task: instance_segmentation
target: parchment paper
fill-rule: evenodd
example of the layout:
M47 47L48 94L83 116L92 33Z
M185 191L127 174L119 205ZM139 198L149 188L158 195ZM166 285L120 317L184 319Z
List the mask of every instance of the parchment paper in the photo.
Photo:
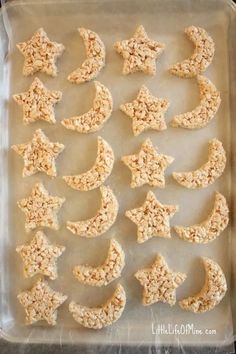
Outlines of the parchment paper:
M131 176L127 167L120 162L121 156L136 153L145 139L149 136L161 152L174 157L175 161L167 170L167 185L164 190L154 189L156 196L163 203L180 205L180 210L171 221L172 225L190 225L201 221L207 216L213 205L214 191L220 191L231 201L230 115L229 102L228 13L221 10L222 2L210 1L123 1L12 1L4 10L4 20L9 40L9 50L6 62L9 67L9 96L6 102L7 115L1 118L8 121L8 131L4 131L8 139L9 146L30 140L34 131L40 127L51 140L65 143L66 149L57 160L58 178L52 179L42 174L22 179L23 160L13 152L5 150L10 168L4 171L4 177L8 183L8 202L9 222L5 222L4 255L2 262L3 308L2 319L4 336L13 341L102 344L111 349L113 344L127 345L175 345L181 347L187 345L220 345L232 341L233 330L230 300L230 249L231 229L230 225L214 242L204 245L196 245L180 240L173 230L171 239L153 238L143 244L136 244L136 226L123 215L125 211L142 204L150 187L146 186L132 190L129 185ZM66 246L66 250L58 262L59 278L49 283L52 287L68 295L68 300L58 311L58 326L49 329L43 322L30 327L24 326L24 312L16 298L18 292L30 288L37 279L24 279L21 260L14 250L16 246L30 240L34 233L26 234L24 227L24 214L16 207L16 201L29 195L31 189L37 181L43 181L50 194L67 197L59 216L61 228L58 232L44 229L50 240ZM131 122L119 109L120 104L134 99L142 84L146 84L154 95L169 99L171 104L166 116L168 124L173 115L193 109L199 102L198 88L195 80L185 80L170 75L167 70L170 65L189 56L194 48L185 36L183 30L190 25L203 26L214 39L216 46L216 55L206 74L221 92L222 104L216 116L205 129L190 131L169 127L163 132L148 131L137 137L133 136ZM199 315L184 311L177 306L171 307L161 302L145 308L141 305L142 288L132 274L139 269L149 266L157 253L161 253L173 270L187 273L187 279L177 291L177 298L181 299L198 291L204 283L204 272L200 256L207 256L218 262L226 274L229 289L223 301L212 311ZM39 27L43 27L48 34L49 38L65 45L66 50L58 62L59 74L55 79L42 74L36 74L49 89L62 90L63 100L56 107L57 125L40 122L25 127L22 123L22 110L12 99L12 94L27 91L34 77L25 78L22 74L23 57L16 47L17 42L28 40ZM80 238L70 233L65 226L66 221L85 219L94 215L100 205L100 191L80 192L73 190L64 183L60 176L84 172L91 167L96 157L96 138L99 134L112 145L116 158L114 169L106 184L111 186L120 204L119 216L114 226L103 236L91 240ZM102 130L97 133L86 135L66 130L60 123L62 119L86 112L91 106L95 92L93 82L75 86L67 81L67 75L85 60L84 45L77 31L78 27L90 28L100 35L106 46L106 66L97 78L111 90L114 101L114 112ZM166 44L166 49L157 62L157 74L153 77L138 73L128 76L122 76L123 59L113 50L113 43L117 40L130 38L139 24L143 24L150 37ZM90 306L96 306L104 302L113 292L118 281L123 284L127 293L127 305L121 319L113 325L100 331L88 330L78 326L68 311L68 305L71 300ZM188 190L178 185L171 177L171 172L195 169L207 159L208 140L214 137L221 139L228 154L228 164L223 176L207 189ZM72 268L77 264L99 265L105 258L111 237L117 239L125 250L126 264L122 277L107 287L97 288L80 285L72 275ZM188 324L194 330L201 330L203 334L185 333ZM174 333L155 333L159 325ZM174 330L184 331L177 335ZM209 330L214 330L215 334L209 334Z

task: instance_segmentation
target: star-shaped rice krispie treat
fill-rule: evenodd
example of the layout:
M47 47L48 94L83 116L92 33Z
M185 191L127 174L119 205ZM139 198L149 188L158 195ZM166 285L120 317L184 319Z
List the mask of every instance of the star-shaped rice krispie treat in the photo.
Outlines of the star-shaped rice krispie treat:
M156 60L159 55L163 52L165 45L159 42L149 39L149 38L143 26L141 24L136 30L132 38L125 40L119 41L114 44L114 49L124 58L123 74L128 74L136 72L141 71L147 74L154 75L156 74Z
M123 104L120 107L121 110L132 119L133 131L134 135L137 136L144 131L148 129L153 129L159 131L165 130L167 128L165 120L164 115L167 110L169 106L169 103L166 99L158 98L152 95L147 87L143 85L140 90L136 99L131 102Z
M141 207L126 211L125 215L133 222L137 225L137 242L142 243L153 237L160 237L169 238L171 237L170 224L170 219L178 210L178 205L165 205L159 202L156 198L153 192L149 191L147 194L146 199L144 203Z
M150 139L146 139L142 145L140 150L138 154L132 155L123 156L122 160L127 166L131 170L132 176L131 184L131 188L139 187L145 184L149 184L151 186L163 188L165 187L165 178L164 174L167 167L174 161L173 157L157 153L157 149L153 145Z
M183 283L186 278L186 274L177 272L173 272L168 266L163 256L157 255L156 259L150 268L142 269L136 272L135 276L140 283L144 287L143 294L143 305L150 305L160 301L164 303L168 303L172 307L176 302L176 289Z
M37 72L43 72L47 74L52 76L56 76L57 72L56 61L59 56L61 56L65 48L63 44L58 43L50 41L46 33L43 28L39 28L34 34L28 41L19 43L16 45L25 58L24 62L23 71L23 75L27 76L32 75Z
M41 120L50 123L56 123L54 108L54 105L61 100L62 96L62 91L48 90L41 81L36 77L33 81L28 91L16 94L13 95L13 99L20 105L22 106L23 110L23 123L26 124Z
M32 277L37 274L48 276L51 280L56 279L58 275L57 270L57 259L64 251L66 247L62 246L51 244L46 236L42 231L38 231L30 242L16 248L16 250L20 255L23 261L24 265L24 273L25 277Z
M47 282L40 278L31 290L25 291L20 293L17 297L20 303L24 307L26 314L26 323L29 325L41 320L45 320L50 325L56 325L57 317L57 309L64 303L67 298L68 297L59 292L57 292L50 288Z
M55 143L51 142L41 129L35 130L35 132L31 141L27 143L20 144L12 146L12 149L22 157L24 161L24 166L22 174L24 178L25 177L33 175L38 172L43 172L51 177L55 177L57 175L56 166L55 160L60 153L64 150L64 145L57 142Z
M61 198L56 196L51 196L45 188L42 183L37 183L33 188L31 193L29 197L21 200L17 202L18 207L24 212L25 216L25 225L26 233L38 227L47 227L58 231L59 227L57 216L57 213L61 207L65 200L65 198Z

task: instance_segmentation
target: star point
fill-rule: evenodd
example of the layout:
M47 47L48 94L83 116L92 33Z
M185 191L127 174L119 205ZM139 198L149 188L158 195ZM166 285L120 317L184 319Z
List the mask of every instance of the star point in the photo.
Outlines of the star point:
M174 205L165 205L159 202L156 198L153 192L149 191L143 204L141 207L136 208L126 211L125 215L133 222L137 225L137 242L142 243L148 240L153 237L171 238L170 223L169 219L178 211L178 206Z
M26 324L32 324L38 321L43 320L47 321L49 325L56 325L57 315L57 309L66 301L67 297L61 293L57 292L50 288L47 282L42 279L39 279L32 289L27 291L21 292L17 297L20 303L24 307L26 314Z
M65 200L65 198L55 197L50 195L42 183L37 183L33 188L29 197L21 200L17 202L18 207L25 213L25 225L26 233L38 227L47 227L58 231L59 227L57 216L57 213L61 207Z
M57 76L57 68L55 63L57 58L63 54L61 53L65 50L64 45L51 41L50 40L47 35L43 28L39 28L28 41L19 43L16 45L25 58L24 62L23 71L23 75L27 76L32 75L36 72L40 71L52 76Z
M37 274L41 274L47 276L53 280L57 278L57 258L62 255L66 247L57 245L51 244L46 236L42 231L38 231L34 236L30 242L23 245L17 247L16 250L20 255L23 261L24 265L24 273L25 277L32 277Z
M45 87L41 80L36 77L33 81L28 91L13 95L15 102L23 107L23 120L24 124L28 124L39 120L44 121L50 123L56 123L54 108L54 105L61 100L62 96L61 91L49 90Z
M186 278L186 274L178 272L173 272L168 266L163 256L157 255L156 259L150 268L141 269L134 274L136 278L144 288L143 293L143 305L150 305L160 301L160 302L167 303L172 307L176 302L176 289L183 283Z
M125 164L131 170L132 176L131 184L131 188L139 187L145 184L156 187L163 188L165 187L165 178L164 173L167 167L174 161L173 157L161 154L159 154L153 145L150 139L146 139L142 145L140 150L138 154L123 156L122 160Z
M56 166L55 160L58 156L64 149L64 145L57 142L55 143L51 142L41 129L35 130L35 132L31 141L27 143L20 144L12 146L12 149L23 158L24 162L24 166L22 174L24 178L25 177L33 175L38 172L42 172L46 173L49 177L54 177L57 175Z
M128 74L140 71L150 75L156 75L156 60L159 55L163 52L165 45L156 41L149 39L149 38L143 26L141 24L136 30L132 38L125 40L119 41L114 44L115 50L124 58L123 74Z
M166 123L164 119L164 115L167 110L169 106L169 103L166 99L158 98L152 95L148 88L144 84L140 90L138 94L136 99L131 102L127 103L121 105L120 108L124 113L132 119L133 131L134 135L137 136L145 130L150 129L161 131L167 129Z

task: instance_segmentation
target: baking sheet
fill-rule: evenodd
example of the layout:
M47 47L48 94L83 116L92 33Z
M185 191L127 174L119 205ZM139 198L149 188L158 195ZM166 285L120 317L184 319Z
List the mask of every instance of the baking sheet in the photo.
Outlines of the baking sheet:
M9 167L2 169L2 185L8 186L8 191L2 187L4 204L2 210L9 219L4 219L1 238L3 256L1 261L2 285L1 321L4 336L13 341L75 343L137 345L219 345L233 341L233 331L230 289L219 306L209 313L197 315L160 303L144 308L141 303L142 288L133 276L135 271L149 265L157 253L161 253L173 270L187 273L187 279L177 291L178 300L201 289L204 281L204 271L199 257L204 255L215 260L223 267L230 288L230 252L231 230L230 226L216 241L207 245L194 245L180 240L173 231L171 240L154 238L141 245L136 243L136 227L124 215L125 210L141 205L149 188L146 186L132 190L129 186L131 172L119 161L122 155L136 153L144 140L149 136L161 152L175 157L175 161L167 171L167 185L165 190L154 189L156 196L163 203L180 205L180 210L171 221L172 225L179 224L189 225L201 221L211 209L213 201L213 191L218 190L231 200L231 127L229 93L228 31L230 18L226 9L222 11L223 1L199 1L197 5L190 1L165 1L165 5L159 1L75 1L13 1L8 4L3 13L9 41L9 49L5 64L9 90L4 91L7 99L5 108L2 152ZM14 250L16 246L29 240L34 233L26 234L24 228L24 216L16 205L16 201L28 195L35 182L42 180L50 193L67 197L60 214L61 229L57 231L45 230L50 240L66 246L66 251L58 261L59 279L50 283L53 288L67 294L69 299L58 311L58 326L49 329L43 322L29 328L24 325L24 312L15 297L19 292L32 286L36 279L23 279L21 260ZM118 110L120 104L134 99L141 85L146 84L153 94L170 100L171 105L166 116L169 123L174 114L193 109L199 102L197 85L194 80L183 80L168 74L167 69L173 63L191 54L192 46L183 33L183 28L193 24L206 28L215 40L216 50L214 61L206 73L221 92L222 104L214 120L204 129L197 131L188 131L169 127L163 132L148 131L137 137L132 136L131 120ZM49 89L62 90L63 98L56 108L57 125L53 126L40 122L25 127L22 123L22 111L11 99L12 94L27 90L33 79L22 77L23 57L15 47L15 43L28 39L38 27L44 27L50 38L66 46L66 51L58 62L59 74L55 79L42 74L37 75ZM113 147L116 158L114 169L106 184L111 186L120 204L119 216L114 226L103 236L90 240L79 238L69 232L65 226L65 221L89 218L94 215L99 207L100 197L99 191L79 192L71 189L62 181L61 176L83 172L91 167L96 156L96 135L104 137ZM97 78L111 90L114 101L114 111L111 118L98 133L85 135L66 130L59 122L64 118L83 113L90 108L95 93L93 82L74 86L66 80L68 74L82 63L85 57L83 44L76 27L87 27L98 33L106 45L107 55L107 65ZM116 40L129 38L139 24L143 24L149 36L166 44L166 50L157 62L157 76L151 77L139 73L128 76L121 75L123 60L113 49L113 44ZM4 148L4 143L8 146L30 140L33 133L40 126L51 140L65 143L66 149L57 160L58 177L52 180L42 174L23 179L21 175L23 166L22 159L13 152ZM78 326L68 311L68 304L71 300L90 306L101 304L111 295L117 282L123 283L127 293L127 306L120 320L112 326L100 331L87 330ZM197 190L187 190L176 184L171 177L171 172L194 169L207 158L207 141L216 136L223 142L228 154L228 164L223 176L207 189ZM126 253L126 265L121 278L105 288L100 289L82 285L76 281L71 272L74 265L83 263L98 264L102 262L107 252L110 237L119 240ZM172 329L168 334L158 334L158 326ZM194 330L201 330L203 335L195 334ZM189 323L193 329L185 333Z

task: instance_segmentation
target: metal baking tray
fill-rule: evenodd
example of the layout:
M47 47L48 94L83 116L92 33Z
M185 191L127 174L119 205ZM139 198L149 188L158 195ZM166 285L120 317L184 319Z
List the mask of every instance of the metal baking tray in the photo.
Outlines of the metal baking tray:
M0 118L0 171L1 175L0 222L0 258L1 280L0 317L2 337L11 342L94 344L104 345L104 354L106 348L111 350L113 345L139 347L143 345L159 347L165 345L182 347L189 346L209 346L217 348L233 342L234 335L236 263L232 253L235 248L234 228L235 206L235 144L233 132L235 128L236 70L233 62L236 52L235 40L236 36L235 6L228 0L184 0L180 1L166 0L106 0L18 1L12 0L3 6L0 17ZM132 190L129 185L130 173L120 160L121 156L136 152L143 141L148 136L163 153L176 157L168 170L166 189L154 189L156 195L163 203L178 204L181 209L172 220L172 224L189 224L202 220L211 209L214 190L218 190L226 196L230 205L231 224L217 240L206 245L196 245L181 241L173 231L171 239L154 238L141 245L136 243L136 228L124 215L124 211L142 203L149 188L146 186ZM50 240L66 246L66 250L59 262L59 276L57 280L49 283L53 288L67 294L69 299L58 311L58 325L51 329L42 322L30 327L24 325L24 312L16 298L19 292L32 286L36 279L24 279L21 260L15 251L16 246L30 239L34 233L26 234L24 227L24 216L16 205L16 201L29 194L33 185L39 180L44 182L47 189L53 194L66 197L66 202L60 214L60 231L45 230ZM190 131L169 127L166 131L159 133L152 131L145 132L138 137L132 135L131 122L119 109L120 104L133 99L142 84L147 85L154 95L170 99L171 104L166 116L168 124L174 114L190 110L199 102L198 90L195 80L186 80L171 76L167 70L170 65L190 55L193 47L184 35L184 28L190 25L203 26L215 40L216 53L212 64L205 73L221 92L222 104L216 116L205 129ZM136 270L150 265L156 253L164 255L171 268L187 273L187 279L177 291L178 299L194 293L203 285L204 273L199 256L207 256L217 261L225 271L229 289L223 301L213 311L198 315L183 311L177 305L173 307L160 303L144 308L141 303L141 287L133 276ZM42 74L37 75L49 88L63 91L63 98L56 108L57 125L51 125L40 122L24 127L22 123L22 112L12 99L12 94L27 90L33 78L22 76L23 57L16 48L16 43L28 39L38 27L43 27L51 39L64 44L67 49L58 62L59 74L55 79ZM103 236L91 240L75 237L65 227L65 221L87 218L93 215L99 207L100 195L98 190L87 192L74 191L65 184L60 176L83 172L92 165L96 155L96 135L100 135L112 144L116 158L114 169L106 184L110 185L117 197L120 205L119 216L114 226ZM114 110L111 118L98 133L85 135L66 130L60 123L61 119L89 110L94 94L94 82L78 85L70 84L66 78L70 72L81 64L85 57L83 43L76 29L82 26L92 29L100 35L105 44L107 56L106 65L97 78L111 90L114 100ZM166 44L166 49L157 62L157 74L153 77L142 74L122 75L122 59L113 49L113 44L116 40L129 38L139 24L143 24L150 37ZM57 162L59 176L53 180L41 174L22 179L22 161L9 147L13 144L30 140L33 132L40 126L52 141L61 141L66 147ZM120 320L106 329L94 331L79 327L68 311L68 302L72 300L89 306L98 305L111 296L117 282L123 283L127 293L127 306ZM207 155L207 141L214 137L220 138L227 151L228 161L226 170L221 178L208 188L199 190L187 190L177 185L171 177L172 171L190 170L205 160ZM72 275L73 266L80 263L99 264L104 259L111 236L119 241L126 252L126 265L121 278L103 289L80 285ZM158 326L173 329L166 333L157 333ZM193 329L188 334L185 328L189 323ZM194 331L202 331L201 336Z

